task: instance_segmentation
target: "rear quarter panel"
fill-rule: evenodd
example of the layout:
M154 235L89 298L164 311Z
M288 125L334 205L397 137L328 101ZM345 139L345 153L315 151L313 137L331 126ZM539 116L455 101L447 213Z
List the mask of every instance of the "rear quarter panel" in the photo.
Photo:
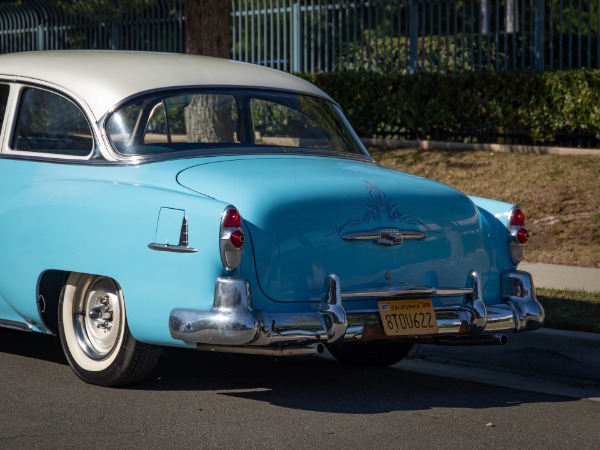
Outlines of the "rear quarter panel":
M2 187L0 194L0 247L5 270L0 271L0 295L5 301L4 309L33 323L40 323L36 301L38 280L45 270L76 271L113 277L120 285L124 295L129 326L134 337L143 342L172 345L181 344L170 337L168 323L170 311L177 307L209 309L212 304L215 278L222 273L218 244L220 218L225 204L179 187L175 182L177 168L168 163L131 167L108 167L43 163L30 161L0 160ZM177 253L151 250L146 246L155 240L160 207L184 209L189 221L189 246L198 249L198 253Z
M509 244L510 234L508 228L508 222L510 218L511 210L515 205L497 200L471 196L470 198L478 208L485 228L490 237L490 252L492 259L492 269L490 272L490 277L485 292L486 303L494 304L501 301L501 288L502 272L513 270L517 267L511 260L509 250Z

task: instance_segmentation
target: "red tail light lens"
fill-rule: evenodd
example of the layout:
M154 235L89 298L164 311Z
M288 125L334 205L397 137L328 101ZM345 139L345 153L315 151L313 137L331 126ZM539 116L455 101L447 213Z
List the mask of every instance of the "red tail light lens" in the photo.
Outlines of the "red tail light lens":
M244 244L245 240L245 236L243 232L239 230L237 230L232 233L230 238L231 242L232 245L237 248L241 248Z
M510 220L510 225L512 226L519 227L523 227L525 224L525 216L521 209L513 209Z
M525 227L525 216L523 212L519 207L515 206L511 211L508 225L508 229L512 237L509 242L509 249L512 262L516 265L522 261L524 253L524 246L528 241L530 236L529 233Z
M227 228L241 228L241 216L236 208L231 208L226 210L224 219L223 220L223 226Z
M242 229L242 219L240 214L236 208L230 205L223 212L221 217L220 236L220 248L221 258L224 268L228 271L232 271L238 268L241 262L242 256L242 248L245 242L245 235Z
M529 232L524 228L520 228L517 232L516 236L518 241L520 244L524 244L528 242L529 238Z

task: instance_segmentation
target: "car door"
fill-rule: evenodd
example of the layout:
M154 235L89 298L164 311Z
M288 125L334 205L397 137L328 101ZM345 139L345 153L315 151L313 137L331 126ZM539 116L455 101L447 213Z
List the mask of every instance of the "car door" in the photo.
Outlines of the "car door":
M94 150L94 139L89 123L80 108L70 99L56 91L33 85L24 85L15 83L7 93L6 85L0 89L0 101L5 100L5 110L2 137L2 154L0 158L0 255L3 265L0 275L0 325L20 328L42 330L37 303L37 285L41 273L50 267L45 262L51 254L45 245L58 238L52 230L61 212L53 206L59 202L61 193L54 188L56 179L73 179L81 170L81 166L73 163L86 161Z
M0 326L12 328L29 328L23 323L23 319L10 306L5 299L5 287L0 283ZM11 85L8 83L0 82L0 144L4 142L5 137L8 133L9 127L7 123L9 115L10 101L10 91ZM5 248L0 247L0 262L1 266L0 270L7 272L11 272L11 265ZM9 177L4 176L0 173L0 199L3 193L9 188L6 184L10 182ZM0 201L0 210L3 206Z

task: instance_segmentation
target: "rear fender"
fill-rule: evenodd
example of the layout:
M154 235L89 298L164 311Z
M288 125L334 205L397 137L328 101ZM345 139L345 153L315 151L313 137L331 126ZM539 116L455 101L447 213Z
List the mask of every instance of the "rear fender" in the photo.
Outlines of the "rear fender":
M468 196L478 208L486 212L494 217L508 229L512 210L516 207L516 205L496 200L472 196Z
M484 292L486 299L486 303L496 303L501 301L501 297L502 273L509 271L514 271L518 265L511 260L510 249L511 241L514 241L509 228L509 222L512 210L516 205L500 201L478 197L469 197L478 208L481 216L483 225L490 237L489 241L492 248L491 250L492 262L489 281Z
M40 321L36 298L36 288L40 275L48 270L72 271L109 276L116 280L122 288L126 304L129 327L134 337L143 342L162 344L174 344L168 330L169 313L175 307L210 308L212 304L215 280L224 270L220 259L218 238L221 215L226 203L188 192L180 192L153 187L119 184L101 181L71 181L48 182L28 185L11 197L0 210L0 248L4 249L4 261L11 261L11 271L0 271L1 294L17 313L31 323ZM188 221L189 246L198 251L191 253L151 250L148 245L161 238L158 219L162 208L181 211Z

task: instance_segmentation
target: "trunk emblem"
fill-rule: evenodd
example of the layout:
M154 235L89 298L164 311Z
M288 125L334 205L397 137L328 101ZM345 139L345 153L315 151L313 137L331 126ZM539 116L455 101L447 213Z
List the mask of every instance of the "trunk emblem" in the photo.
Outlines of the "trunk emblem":
M426 238L426 234L418 231L410 230L401 230L393 228L378 229L363 231L357 231L345 233L341 237L342 239L351 241L356 240L375 240L378 244L390 246L400 244L405 240L422 240Z
M380 231L379 236L377 240L378 243L384 245L394 245L401 244L403 240L403 236L402 231L394 229L390 229L388 230L384 230Z

